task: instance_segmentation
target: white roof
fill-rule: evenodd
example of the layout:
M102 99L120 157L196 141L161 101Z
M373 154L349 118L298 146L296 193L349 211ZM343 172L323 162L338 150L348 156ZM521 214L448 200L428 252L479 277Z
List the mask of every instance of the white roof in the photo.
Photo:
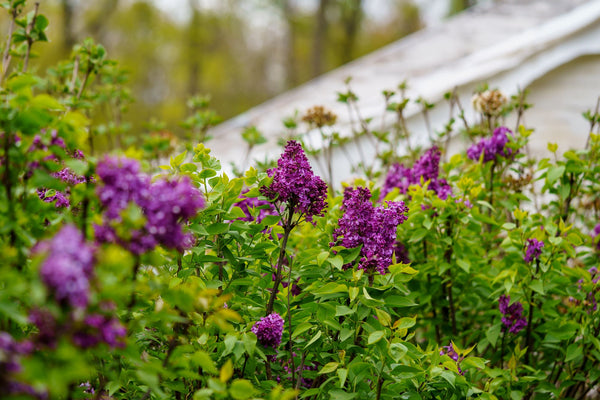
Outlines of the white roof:
M337 92L345 91L344 80L350 76L352 89L359 98L359 107L363 118L381 118L384 105L383 90L393 90L405 79L408 83L407 97L414 99L421 97L431 103L440 102L445 93L457 87L470 98L467 88L485 82L507 94L514 94L518 87L524 88L536 79L559 66L583 55L600 53L600 0L503 0L470 9L434 27L424 29L274 98L216 127L213 132L214 139L208 143L214 155L226 164L232 162L239 164L244 155L245 146L240 134L244 127L254 125L267 137L269 143L256 147L250 158L263 160L265 155L276 157L281 150L276 141L286 132L281 121L297 111L301 114L314 105L322 105L338 114L337 128L343 135L349 126L349 120L345 105L337 102ZM407 118L419 113L418 104L412 104L406 111Z

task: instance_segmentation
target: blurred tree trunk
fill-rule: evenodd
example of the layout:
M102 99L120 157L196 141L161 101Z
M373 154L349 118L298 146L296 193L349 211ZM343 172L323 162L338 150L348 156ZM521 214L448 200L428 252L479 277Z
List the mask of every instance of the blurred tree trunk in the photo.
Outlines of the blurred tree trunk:
M314 77L324 73L324 51L326 47L327 35L327 27L328 23L327 18L327 8L330 0L320 0L316 18L316 24L314 38L312 57L312 76Z
M283 14L287 25L285 55L286 53L286 87L293 87L297 85L298 81L296 46L296 31L295 12L292 0L283 0Z
M86 34L93 36L98 42L105 42L103 36L108 20L117 9L119 4L119 0L108 0L100 1L96 0L95 3L97 10L86 23Z
M345 64L353 59L356 42L363 14L362 5L362 0L344 0L342 6L342 23L344 31L344 36L341 47L340 60L341 64Z
M72 4L72 0L61 0L61 5L63 17L62 32L63 30L63 46L65 54L69 54L77 41L74 30L73 21L74 5Z
M188 42L189 78L188 84L189 96L193 96L198 94L200 89L200 74L201 67L200 60L200 56L202 52L202 41L200 35L201 14L197 0L188 0L188 4L192 14L190 20L189 25L187 30Z
M474 1L468 0L450 0L450 4L449 15L453 15L466 9L474 4Z

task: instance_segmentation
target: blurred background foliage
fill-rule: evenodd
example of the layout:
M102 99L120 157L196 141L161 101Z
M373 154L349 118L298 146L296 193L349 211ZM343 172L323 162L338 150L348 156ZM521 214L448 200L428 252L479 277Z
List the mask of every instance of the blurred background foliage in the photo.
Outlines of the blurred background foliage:
M216 111L210 124L229 118L286 90L420 29L423 25L422 11L428 6L429 0L417 4L412 0L110 0L44 0L40 9L52 22L47 31L50 46L33 46L38 72L44 76L46 69L71 56L74 45L89 37L106 47L108 58L118 61L126 72L120 79L131 92L121 93L123 111L127 113L127 135L131 140L144 132L160 132L168 136L189 137L189 124L180 123L194 114L194 101L187 101L197 94L210 94L210 107ZM474 1L462 0L448 0L451 13L469 6ZM0 30L6 33L9 20L4 12L0 21ZM120 118L107 112L104 116L94 116L111 123ZM123 143L107 143L109 148ZM380 8L372 8L375 2Z

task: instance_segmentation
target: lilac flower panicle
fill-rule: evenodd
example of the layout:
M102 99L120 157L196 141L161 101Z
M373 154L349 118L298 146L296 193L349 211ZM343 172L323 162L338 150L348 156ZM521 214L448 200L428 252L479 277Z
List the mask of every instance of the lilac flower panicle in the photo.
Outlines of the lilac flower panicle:
M596 242L596 249L600 251L600 240L596 241L596 239L600 233L600 223L599 222L594 228L591 234L591 236L594 242Z
M254 324L251 330L257 337L259 343L265 347L271 347L275 349L279 346L282 338L284 322L283 318L276 313L271 314L262 318Z
M47 250L48 255L41 266L40 273L43 282L53 293L57 301L67 303L74 307L85 308L88 303L89 280L93 273L94 251L86 242L80 231L74 225L66 225L49 241L43 243L40 247Z
M29 321L37 327L38 331L37 335L35 337L36 344L45 347L54 348L57 343L58 331L56 319L54 317L49 311L40 309L32 309L29 314Z
M483 152L483 161L487 162L495 160L499 157L509 158L512 154L512 150L505 147L509 140L507 134L513 135L512 131L505 127L497 127L494 131L491 137L482 139L477 143L472 145L467 151L467 157L478 162Z
M277 213L270 202L265 200L261 200L255 197L243 197L243 194L247 193L250 189L247 189L242 192L241 200L235 203L244 213L245 217L238 218L238 220L249 222L255 222L259 225L265 217L269 215L277 215ZM250 210L252 208L257 208L260 207L258 215L256 217L256 222Z
M106 157L98 163L96 172L104 184L97 188L97 194L108 218L113 219L118 219L120 212L126 208L130 202L145 204L150 195L149 191L150 181L149 177L140 173L140 164L135 160L124 158L116 158Z
M341 245L347 248L352 248L362 246L358 268L370 271L377 271L381 274L385 274L392 263L392 258L396 241L397 227L406 220L408 209L403 202L386 202L387 208L382 206L374 207L371 201L371 192L366 188L360 187L356 189L347 188L344 193L344 198L342 208L344 214L338 223L339 227L334 230L332 246Z
M271 184L260 188L260 192L269 199L278 203L288 203L292 205L294 213L303 214L306 220L312 222L313 216L322 216L327 205L326 201L327 195L327 186L322 179L314 174L300 143L290 139L286 145L283 153L277 162L278 166L267 171L268 175L273 178Z
M192 246L194 241L193 236L183 232L182 224L195 216L199 209L205 207L205 202L200 192L186 176L181 179L169 179L161 178L152 183L150 177L140 172L140 167L137 161L124 158L106 158L98 164L97 171L104 185L99 186L97 192L100 200L105 210L104 221L103 225L95 225L95 238L100 242L116 242L122 244L135 254L141 254L153 249L158 244L181 251ZM141 208L146 221L145 226L141 229L135 229L130 231L127 238L120 238L113 228L113 224L121 221L121 212L127 208L130 204L134 204Z
M461 375L464 375L464 370L463 372L460 366L460 362L463 360L459 356L454 347L453 344L449 344L451 345L443 346L441 349L439 354L442 355L446 355L456 362L456 364L458 371Z
M124 340L126 333L125 327L120 323L118 319L99 314L91 314L85 317L83 329L73 335L73 340L76 345L82 348L88 348L93 347L100 343L106 343L110 348L120 347L124 347Z
M412 168L407 168L400 164L393 165L386 178L381 194L382 199L395 188L399 189L400 193L407 194L410 185L419 185L423 182L429 181L428 190L434 191L439 198L443 200L452 195L452 189L445 179L439 179L439 164L441 156L441 152L439 148L435 146L426 151L414 164Z
M523 306L520 302L516 302L510 305L510 296L505 295L501 295L499 299L499 311L503 314L502 321L504 325L504 329L508 329L509 333L516 334L520 331L527 326L527 320L522 316L523 310Z
M532 262L534 260L538 260L542 252L542 248L544 247L544 242L540 241L536 239L527 239L526 250L524 257L524 261L528 263Z

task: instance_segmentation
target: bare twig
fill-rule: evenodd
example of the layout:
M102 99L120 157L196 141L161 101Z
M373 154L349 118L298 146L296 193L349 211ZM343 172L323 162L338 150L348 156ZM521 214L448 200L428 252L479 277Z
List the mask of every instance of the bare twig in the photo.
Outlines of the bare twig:
M24 60L23 68L23 72L27 71L29 59L31 51L31 48L33 44L33 40L31 37L31 31L32 31L36 21L39 7L40 3L36 1L35 5L33 17L30 23L27 27L26 31L27 43L27 48Z

